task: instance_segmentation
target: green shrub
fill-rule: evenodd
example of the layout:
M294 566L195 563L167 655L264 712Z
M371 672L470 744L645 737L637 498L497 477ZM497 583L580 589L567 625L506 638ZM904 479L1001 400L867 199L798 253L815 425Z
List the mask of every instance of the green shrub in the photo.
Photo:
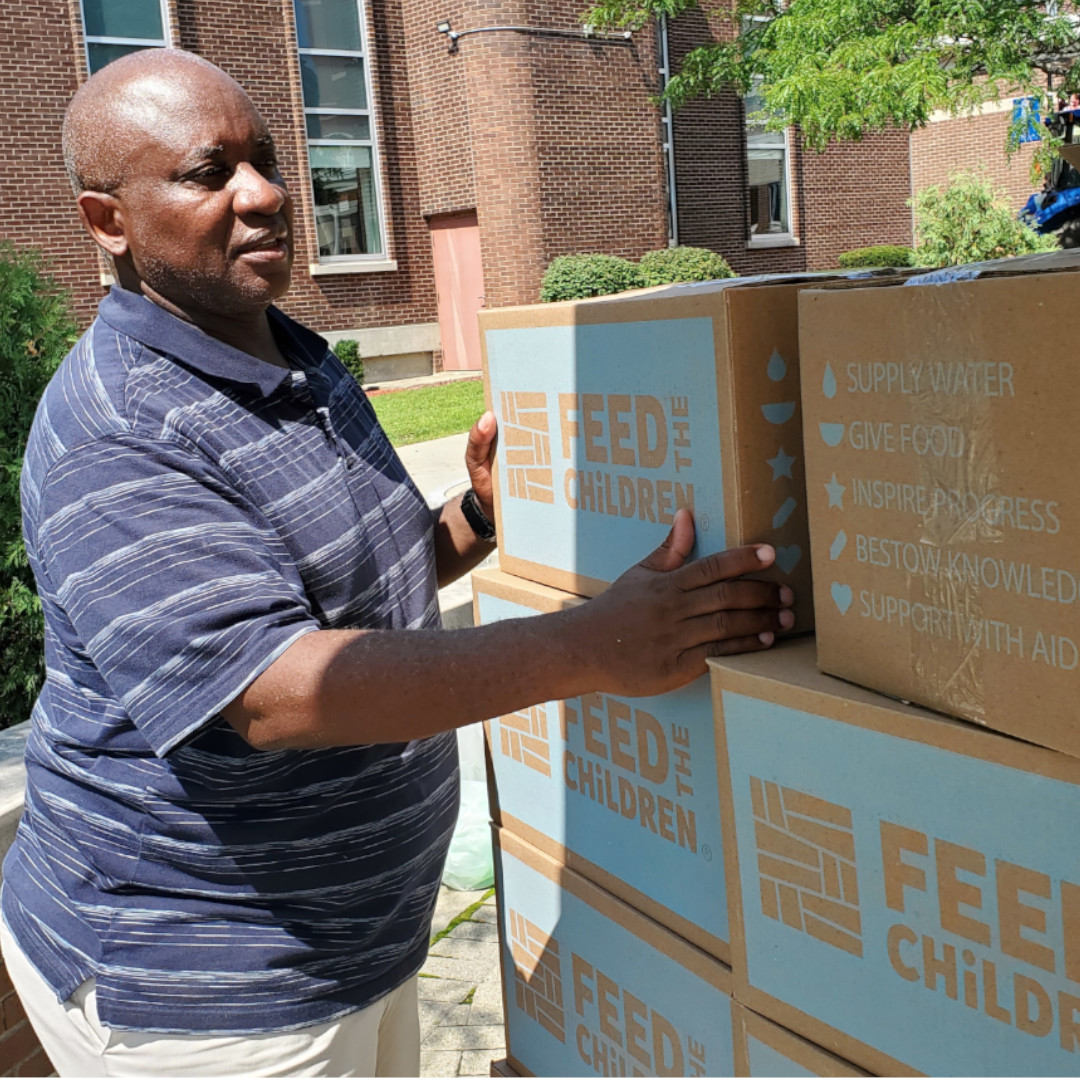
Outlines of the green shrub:
M19 485L23 454L36 407L49 379L77 337L77 329L65 297L45 273L39 253L16 249L10 242L0 240L0 657L0 729L27 719L44 677L43 618L22 540Z
M543 303L607 295L641 287L643 283L638 268L629 260L614 256L599 254L576 254L556 257L547 268L542 280L540 299Z
M354 339L344 339L337 342L333 349L334 353L354 378L358 384L362 384L364 379L364 363L359 351L359 342Z
M914 251L909 247L898 245L876 245L851 250L840 254L838 258L839 266L846 269L888 267L909 267L914 265Z
M914 207L918 242L915 254L919 265L948 266L1033 253L1056 250L1058 245L1053 238L1040 235L1018 219L1003 193L995 191L987 178L971 173L960 173L951 177L947 188L929 187L918 193L912 201Z
M711 250L695 247L675 247L648 252L639 261L638 268L644 284L650 286L681 282L709 281L737 276L724 258Z

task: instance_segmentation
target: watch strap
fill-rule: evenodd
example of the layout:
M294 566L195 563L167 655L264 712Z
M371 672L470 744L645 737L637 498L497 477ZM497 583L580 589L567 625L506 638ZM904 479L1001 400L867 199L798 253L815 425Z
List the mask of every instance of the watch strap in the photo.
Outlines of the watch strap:
M494 543L496 539L496 529L494 524L487 516L480 505L478 497L474 489L470 487L462 496L460 506L463 515L477 537L489 543Z

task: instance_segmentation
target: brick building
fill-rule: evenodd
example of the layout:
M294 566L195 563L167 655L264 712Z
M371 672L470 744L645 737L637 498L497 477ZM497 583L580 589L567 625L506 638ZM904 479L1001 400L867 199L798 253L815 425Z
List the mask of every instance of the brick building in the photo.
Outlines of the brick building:
M831 267L838 252L861 244L911 240L909 139L900 132L820 154L805 151L796 136L747 130L743 101L732 93L689 106L672 118L653 103L668 63L675 69L687 51L718 30L696 14L682 17L666 32L650 26L629 36L583 35L578 0L218 0L0 0L5 55L0 77L6 107L0 119L0 235L42 248L74 298L80 323L88 322L108 280L108 268L81 232L62 166L58 136L64 107L88 71L133 48L172 45L195 51L228 70L247 88L277 136L283 171L297 205L297 267L286 309L325 334L358 338L370 372L378 376L377 357L396 357L401 371L476 364L475 308L534 302L542 272L553 256L573 251L601 251L633 257L673 242L714 248L741 273Z

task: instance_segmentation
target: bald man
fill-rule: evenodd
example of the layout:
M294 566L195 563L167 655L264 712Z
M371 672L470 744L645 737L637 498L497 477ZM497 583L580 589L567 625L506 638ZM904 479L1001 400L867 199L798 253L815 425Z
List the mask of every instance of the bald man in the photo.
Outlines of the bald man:
M742 577L773 562L773 549L759 545L689 562L694 525L683 510L665 544L594 600L568 612L448 633L440 629L436 587L467 571L492 548L491 473L496 421L486 413L469 434L470 492L432 515L383 434L364 395L321 339L272 306L289 288L294 216L267 127L241 88L219 69L183 51L149 50L124 57L93 76L73 97L64 125L64 151L84 227L115 264L118 282L46 391L29 440L23 477L24 536L45 611L47 680L32 717L25 816L4 866L0 939L8 969L46 1050L62 1076L416 1075L419 1064L416 984L458 800L455 727L585 691L657 695L703 674L707 655L767 647L792 622L790 590Z

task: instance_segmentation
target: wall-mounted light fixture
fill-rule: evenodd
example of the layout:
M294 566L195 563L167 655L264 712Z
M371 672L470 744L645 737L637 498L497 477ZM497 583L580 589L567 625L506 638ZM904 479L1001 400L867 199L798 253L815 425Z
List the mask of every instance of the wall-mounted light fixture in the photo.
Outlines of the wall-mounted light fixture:
M632 43L632 31L626 30L616 34L598 34L592 24L587 24L581 29L569 30L511 25L502 25L474 28L461 31L454 31L449 20L442 20L435 25L437 32L447 37L449 43L448 51L452 53L457 51L459 38L473 34L497 32L510 32L541 36L587 40L595 44L615 44L628 45Z

